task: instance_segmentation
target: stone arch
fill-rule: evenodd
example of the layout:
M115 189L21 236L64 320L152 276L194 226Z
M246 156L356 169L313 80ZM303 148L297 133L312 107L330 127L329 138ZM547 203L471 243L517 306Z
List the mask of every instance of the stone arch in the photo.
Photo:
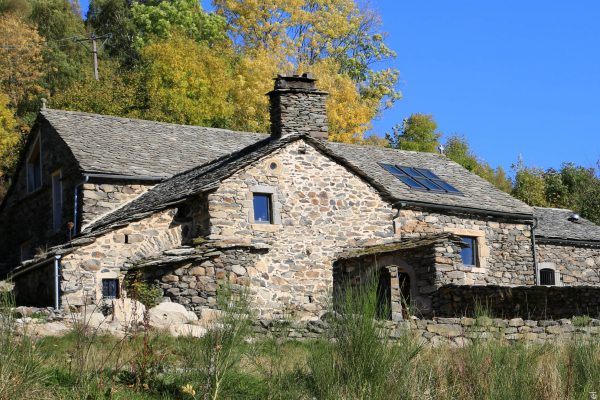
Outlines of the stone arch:
M542 262L538 264L537 279L538 285L542 285L542 280L545 280L553 278L554 282L548 285L555 286L561 286L561 278L560 273L557 268L556 264L552 262Z

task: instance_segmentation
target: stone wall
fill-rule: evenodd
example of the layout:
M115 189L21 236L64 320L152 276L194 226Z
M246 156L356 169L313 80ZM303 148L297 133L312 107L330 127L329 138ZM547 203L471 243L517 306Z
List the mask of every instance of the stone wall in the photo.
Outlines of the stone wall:
M530 226L526 224L514 223L503 220L491 220L476 217L472 215L453 213L443 214L417 210L402 209L395 221L395 228L396 234L405 237L423 236L439 232L451 232L457 235L475 237L477 241L479 259L477 267L471 267L458 265L453 271L447 271L440 278L444 284L491 285L534 285L534 267Z
M447 274L451 275L461 262L460 247L448 237L439 239L421 240L407 248L381 254L368 254L338 261L333 266L333 283L334 305L337 296L343 291L346 285L355 286L365 284L367 280L378 276L382 269L388 270L390 277L390 284L391 320L401 320L408 316L409 312L415 315L422 316L431 314L431 296L441 284ZM401 292L403 284L405 293Z
M410 209L395 210L369 185L303 141L298 141L257 162L223 181L219 188L208 196L210 223L209 240L231 240L237 242L268 244L272 249L257 261L256 265L248 270L252 286L256 291L257 308L264 314L287 313L290 308L301 318L317 318L331 301L333 264L341 253L350 248L374 245L404 238L424 237L441 232L450 232L477 237L481 257L479 265L474 268L444 262L436 277L438 283L519 285L533 283L533 261L529 225L480 219L471 215L447 215ZM258 224L253 221L252 192L271 194L273 205L273 224ZM408 260L418 265L420 260ZM435 290L435 284L431 284L429 290Z
M0 212L0 264L4 264L6 268L12 268L20 262L20 255L21 246L25 245L27 251L33 255L57 244L65 242L68 238L68 232L67 223L73 220L74 189L82 179L74 159L70 151L51 126L44 122L38 129L34 129L29 136L32 142L40 134L42 170L41 188L29 194L27 190L27 173L24 159L13 179L13 184L5 199L3 208ZM52 174L60 169L62 174L62 219L61 228L57 231L53 230ZM0 279L9 270L0 268Z
M478 305L485 309L495 317L513 318L519 317L528 319L567 318L577 315L587 315L591 317L600 317L600 287L574 286L569 287L545 286L514 287L494 286L466 286L446 285L437 290L433 297L433 311L436 316L446 317L471 316L476 313L476 309Z
M81 229L84 229L90 222L132 200L145 192L151 188L154 184L146 184L119 181L112 183L86 183L82 185L81 192Z
M231 241L252 244L265 244L271 247L268 253L261 256L253 266L246 268L255 294L256 308L262 314L295 315L298 319L318 317L330 302L332 287L332 265L341 251L357 246L377 244L394 237L392 222L394 212L389 204L383 201L375 190L355 176L302 141L297 141L224 180L218 189L208 197L211 222L209 239ZM272 193L274 224L253 223L252 192Z
M17 276L13 281L14 285L14 292L16 304L26 306L45 307L54 306L55 299L54 296L55 281L54 264L54 259L50 259L48 263L35 271L35 273Z
M389 330L392 340L398 339L404 335L413 335L421 343L434 346L445 345L460 347L478 341L491 339L508 342L522 342L540 344L573 339L600 338L600 320L584 318L574 319L546 320L524 320L520 318L509 319L473 318L455 318L414 319L398 322L384 322ZM326 333L328 326L327 322L320 320L301 322L273 321L263 320L255 325L255 331L260 334L283 334L291 338L300 340L321 338Z
M547 244L540 243L536 244L538 260L538 269L549 268L558 272L556 284L568 286L587 285L600 285L600 248L578 247L571 245Z
M181 223L176 220L177 209L168 209L145 219L131 223L125 227L119 228L97 237L89 239L89 244L79 247L73 252L64 256L61 262L61 281L62 303L63 307L78 307L84 304L97 302L101 297L101 279L107 279L122 278L121 269L147 258L159 255L164 251L180 246L184 240L182 234L188 223Z
M163 252L164 257L159 260L151 261L126 272L130 274L140 270L142 274L141 278L146 281L158 284L163 291L164 295L172 301L183 305L190 311L195 311L200 317L200 310L208 308L217 309L217 294L219 286L225 283L236 292L250 285L248 271L255 263L259 255L267 250L248 246L227 245L224 247L202 246L197 248L186 248ZM170 263L169 258L177 260L183 256L189 260Z

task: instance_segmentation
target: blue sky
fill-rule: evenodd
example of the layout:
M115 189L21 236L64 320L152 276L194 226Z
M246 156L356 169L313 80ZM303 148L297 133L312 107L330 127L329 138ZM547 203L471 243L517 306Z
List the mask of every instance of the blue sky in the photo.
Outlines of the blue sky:
M383 20L383 30L389 34L388 43L397 53L397 58L380 66L393 66L400 71L400 87L404 97L374 123L373 132L381 135L409 115L416 112L432 114L446 136L457 133L465 136L478 156L495 166L501 165L508 171L520 153L526 164L543 168L559 167L562 162L569 161L592 167L600 157L600 2L589 0L567 1L511 0L481 1L371 0L371 6L380 12ZM87 0L82 0L82 9L87 10Z

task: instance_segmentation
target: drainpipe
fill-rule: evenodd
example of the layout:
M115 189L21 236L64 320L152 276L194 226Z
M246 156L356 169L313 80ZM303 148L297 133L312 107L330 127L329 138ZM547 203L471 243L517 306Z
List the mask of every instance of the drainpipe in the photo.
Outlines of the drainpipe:
M534 284L537 285L539 284L538 268L537 257L537 253L535 237L535 229L537 228L538 224L538 219L534 216L533 223L531 226L531 232L532 248L533 252L534 268Z
M55 255L54 258L54 305L55 311L58 311L60 307L60 265L61 255Z
M75 186L74 193L74 214L73 227L72 232L70 236L72 237L76 235L78 231L78 216L79 212L78 208L79 198L79 190L82 185L88 182L89 178L89 175L84 175L84 179L78 184Z

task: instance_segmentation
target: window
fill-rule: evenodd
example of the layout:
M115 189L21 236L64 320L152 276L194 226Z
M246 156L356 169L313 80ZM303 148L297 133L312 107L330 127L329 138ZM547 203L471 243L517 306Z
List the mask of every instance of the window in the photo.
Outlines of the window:
M27 173L27 188L30 193L35 191L39 189L42 185L41 155L40 138L38 136L29 155L27 159L26 169Z
M463 236L461 238L464 243L469 246L461 249L461 255L464 266L477 266L477 237L469 237Z
M102 279L102 297L105 299L115 299L119 298L119 284L118 279Z
M30 259L33 258L33 251L32 245L30 240L27 240L20 245L20 259L21 261L25 261Z
M59 170L52 175L52 188L53 230L56 232L60 230L62 225L62 182L61 171Z
M441 193L449 193L460 194L461 192L429 170L422 168L417 168L387 164L380 164L380 166L411 188L426 191Z
M253 193L253 200L254 222L256 223L273 224L273 217L271 195L263 193Z
M555 272L553 269L548 268L544 268L540 270L540 285L554 286L556 285Z

